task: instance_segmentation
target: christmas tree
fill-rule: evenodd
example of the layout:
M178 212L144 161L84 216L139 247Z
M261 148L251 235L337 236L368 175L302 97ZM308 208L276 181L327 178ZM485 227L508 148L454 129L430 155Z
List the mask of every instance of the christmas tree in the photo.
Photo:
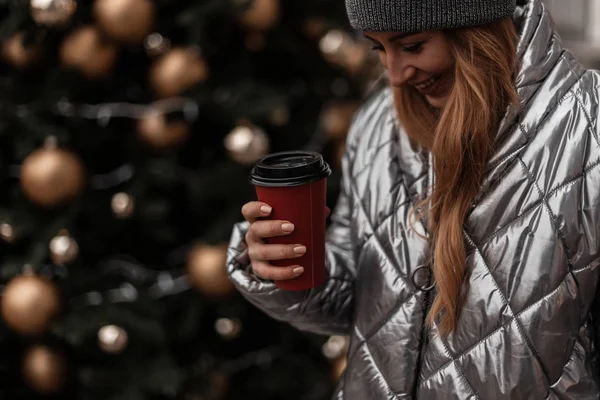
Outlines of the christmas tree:
M270 319L241 298L226 277L224 262L232 225L241 219L240 207L255 196L247 178L253 162L265 153L293 149L307 149L322 152L335 171L329 180L328 204L334 208L339 177L339 159L350 120L371 81L368 52L347 26L342 0L0 0L0 265L2 289L0 335L0 399L204 399L327 399L344 364L345 338L312 336Z

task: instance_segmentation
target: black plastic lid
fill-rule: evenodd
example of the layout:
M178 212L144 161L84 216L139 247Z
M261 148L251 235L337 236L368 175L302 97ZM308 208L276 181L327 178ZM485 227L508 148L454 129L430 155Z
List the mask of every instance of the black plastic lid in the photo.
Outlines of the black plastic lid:
M323 159L322 155L316 152L302 151L287 151L268 155L258 160L252 170L250 177L250 181L253 185L269 187L285 187L298 186L316 181L327 177L331 174L331 170L329 166Z

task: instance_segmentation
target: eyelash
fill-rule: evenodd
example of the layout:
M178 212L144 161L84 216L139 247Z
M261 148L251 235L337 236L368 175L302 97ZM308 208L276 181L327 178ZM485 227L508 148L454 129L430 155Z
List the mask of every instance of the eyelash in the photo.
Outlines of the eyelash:
M421 50L423 45L425 42L423 41L407 47L404 47L403 51L411 53L417 53ZM379 45L373 45L372 48L373 51L384 51L384 50L383 46Z

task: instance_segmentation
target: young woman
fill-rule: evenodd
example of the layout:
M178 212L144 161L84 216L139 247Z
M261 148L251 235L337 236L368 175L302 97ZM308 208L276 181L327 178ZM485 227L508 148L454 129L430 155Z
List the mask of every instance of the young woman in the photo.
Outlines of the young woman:
M335 398L351 400L386 399L600 399L599 346L600 298L597 291L600 268L600 127L598 123L600 74L586 69L563 47L542 0L528 0L516 5L514 0L346 0L351 25L370 39L388 73L390 87L369 100L357 115L348 138L344 165L344 190L332 217L326 254L328 278L324 286L305 292L280 292L271 281L292 278L303 272L301 266L282 268L269 265L270 260L294 257L297 246L266 245L262 238L288 234L294 221L269 221L270 205L254 202L246 204L242 211L247 221L234 228L228 266L231 279L249 300L277 319L288 321L299 329L330 334L348 334L351 338L347 368Z

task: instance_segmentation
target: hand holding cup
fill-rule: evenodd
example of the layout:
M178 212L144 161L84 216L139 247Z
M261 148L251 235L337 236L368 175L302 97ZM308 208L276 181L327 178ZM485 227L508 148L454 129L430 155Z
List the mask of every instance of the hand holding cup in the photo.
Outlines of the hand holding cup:
M263 279L276 281L293 279L301 275L304 271L304 266L295 263L284 267L271 265L271 261L282 260L293 260L299 258L305 254L307 249L303 244L267 244L264 239L280 236L285 236L291 234L295 228L294 224L289 221L265 219L271 215L272 207L265 203L257 201L245 203L242 209L242 215L251 224L246 234L246 242L248 246L248 252L254 273L259 277ZM326 216L330 214L330 209L326 207Z

